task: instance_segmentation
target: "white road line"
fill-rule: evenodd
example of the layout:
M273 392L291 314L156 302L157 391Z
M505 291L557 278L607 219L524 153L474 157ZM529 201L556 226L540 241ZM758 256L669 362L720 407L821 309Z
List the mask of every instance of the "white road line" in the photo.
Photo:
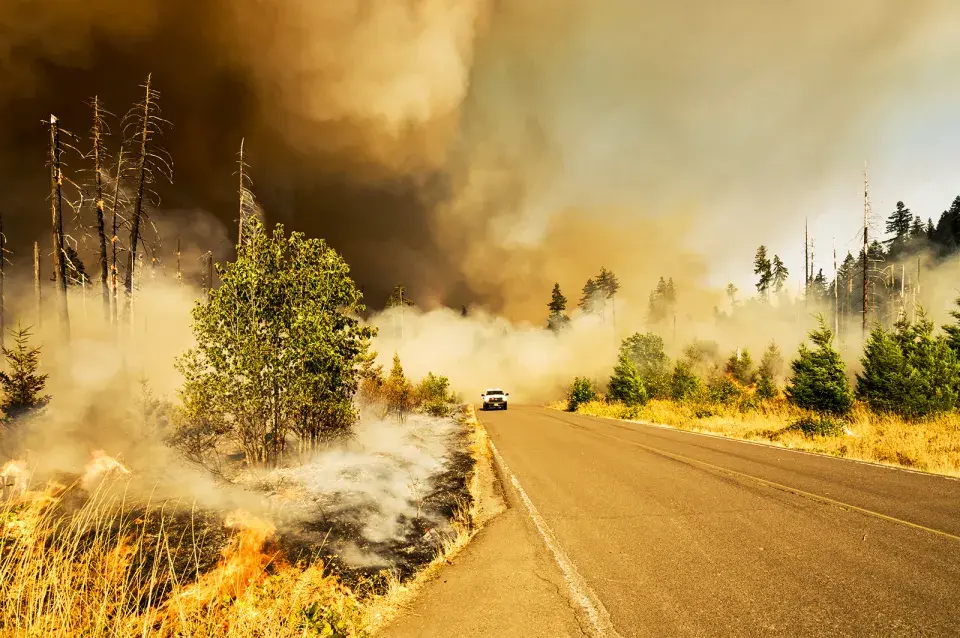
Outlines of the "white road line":
M562 572L573 599L585 612L592 628L594 636L621 638L611 623L607 610L589 587L572 562L562 549L552 531L539 513L514 474L509 469L492 440L490 442L492 452L504 475L509 478L511 483L517 491L529 514Z

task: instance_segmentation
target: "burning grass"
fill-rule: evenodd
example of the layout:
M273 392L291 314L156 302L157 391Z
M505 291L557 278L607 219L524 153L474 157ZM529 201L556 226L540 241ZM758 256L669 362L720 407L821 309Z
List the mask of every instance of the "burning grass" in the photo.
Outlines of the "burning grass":
M275 520L242 511L222 512L195 509L188 504L169 501L144 503L127 489L133 473L115 459L97 454L83 475L58 476L41 486L31 485L29 471L22 463L8 463L4 470L6 498L0 511L0 634L59 636L91 635L226 636L366 636L392 616L421 579L469 540L473 530L472 493L474 427L458 429L448 461L430 474L416 521L399 514L400 535L372 548L363 544L369 534L342 522L346 510L331 510L311 536L282 518ZM362 554L379 557L365 566L337 551L352 543Z
M734 406L689 404L663 400L651 400L644 406L629 408L620 404L595 401L580 405L577 411L583 414L664 425L679 429L771 443L783 447L910 468L945 475L960 476L960 415L950 413L928 420L913 422L891 415L877 415L859 404L843 425L844 435L834 437L806 436L793 425L809 414L784 401L759 402L754 409L741 410ZM566 404L556 403L550 406L563 410Z

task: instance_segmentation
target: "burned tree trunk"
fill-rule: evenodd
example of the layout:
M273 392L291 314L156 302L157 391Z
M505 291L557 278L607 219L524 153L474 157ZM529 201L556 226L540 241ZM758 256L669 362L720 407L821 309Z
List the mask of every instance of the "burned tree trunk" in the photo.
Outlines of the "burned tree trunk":
M142 108L142 118L139 129L139 149L136 172L137 176L137 191L135 196L129 247L131 257L128 262L130 266L126 274L125 286L128 297L132 296L134 271L137 255L137 246L140 234L140 227L143 210L143 203L146 172L147 145L149 137L150 114L152 97L151 90L151 75L148 75L145 89L145 96Z
M93 145L95 169L96 207L100 254L100 273L102 301L104 308L105 317L108 321L110 317L110 303L108 281L108 267L105 230L102 173L102 159L103 149L102 136L103 132L102 119L98 97L94 97L94 105Z
M69 337L69 321L67 301L67 291L63 239L62 210L62 176L60 162L60 145L59 124L57 118L51 114L50 123L50 139L52 228L54 277L57 288L57 305L61 323L61 327L65 334Z
M119 239L117 234L118 230L118 218L120 195L120 188L123 164L123 151L121 147L118 157L113 200L112 215L111 256L110 270L111 274L111 286L112 294L111 298L112 308L112 318L116 324L119 320L119 310L118 303L119 299L118 286L118 273L117 256Z
M178 285L182 285L181 259L181 242L180 237L177 238L176 255L176 277Z
M40 273L40 251L38 242L34 242L34 285L36 304L38 330L41 326L42 320L42 303L41 296Z

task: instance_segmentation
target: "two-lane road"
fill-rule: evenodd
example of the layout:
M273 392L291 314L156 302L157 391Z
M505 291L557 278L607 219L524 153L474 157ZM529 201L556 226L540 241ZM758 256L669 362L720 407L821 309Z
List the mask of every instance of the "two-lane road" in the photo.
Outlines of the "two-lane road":
M576 602L577 578L609 618L608 624L621 636L834 635L960 635L960 481L747 443L641 425L591 418L538 408L512 406L508 412L478 412L511 478L515 478L528 504L540 516L538 526L576 573L569 581Z

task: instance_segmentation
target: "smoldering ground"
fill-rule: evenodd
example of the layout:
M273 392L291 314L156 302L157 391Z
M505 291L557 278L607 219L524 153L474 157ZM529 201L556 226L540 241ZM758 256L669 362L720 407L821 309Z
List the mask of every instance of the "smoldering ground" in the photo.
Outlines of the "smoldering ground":
M929 78L922 72L950 58L957 44L940 25L951 23L958 10L951 2L930 0L909 5L819 2L785 5L743 0L717 7L707 2L564 1L560 3L430 0L407 3L228 2L221 0L121 3L110 0L34 0L9 6L0 21L0 119L15 124L0 131L0 199L15 259L29 261L29 242L42 234L45 142L40 120L52 112L81 136L90 118L81 103L95 93L118 113L137 99L136 85L151 71L172 129L163 140L177 162L175 184L161 190L166 207L207 209L227 223L236 216L232 157L245 136L257 177L255 187L272 218L330 241L350 261L374 308L382 304L393 284L403 282L421 305L477 303L519 321L538 317L536 297L555 280L586 278L600 259L645 291L661 272L692 282L718 270L740 272L738 255L802 232L803 217L828 206L820 195L849 180L852 195L863 159L881 151L876 134ZM737 233L720 232L735 218Z

